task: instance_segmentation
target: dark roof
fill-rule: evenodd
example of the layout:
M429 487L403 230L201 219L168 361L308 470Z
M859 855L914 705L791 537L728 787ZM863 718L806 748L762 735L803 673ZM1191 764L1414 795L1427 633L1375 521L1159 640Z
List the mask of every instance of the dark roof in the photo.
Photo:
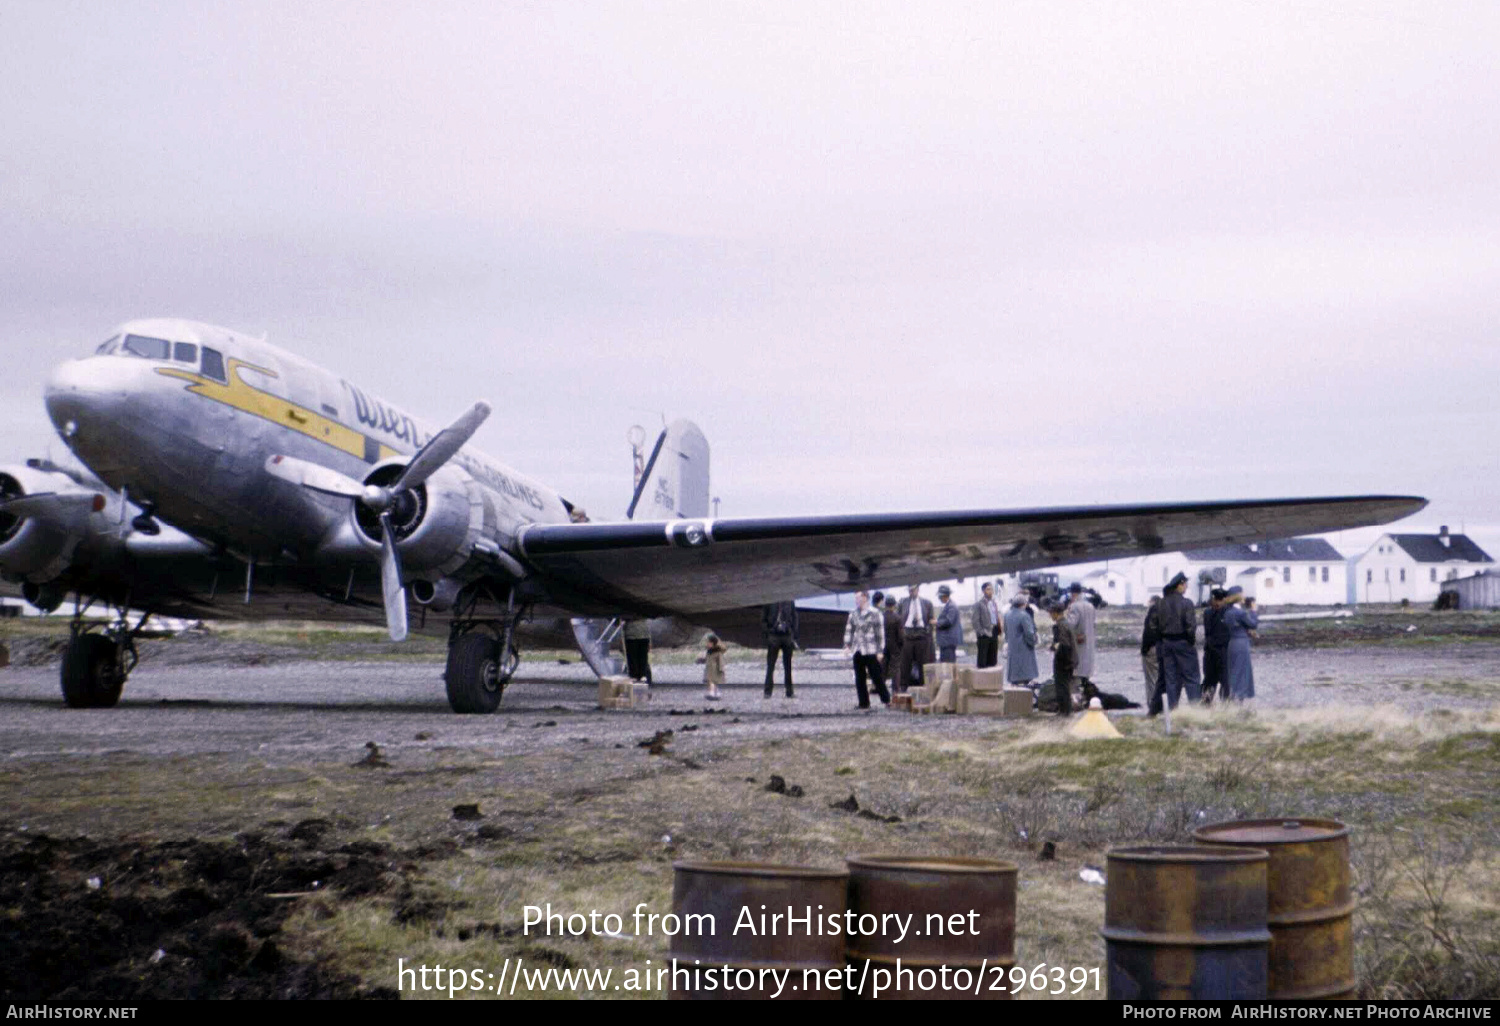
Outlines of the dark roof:
M1391 538L1419 563L1441 563L1451 561L1478 562L1492 562L1492 558L1464 534L1453 534L1449 536L1450 546L1443 546L1439 535L1411 534L1391 534Z
M1274 539L1257 543L1231 544L1191 550L1184 553L1193 562L1218 561L1226 563L1256 561L1271 562L1288 561L1343 562L1344 558L1327 540L1316 538L1295 538L1291 539Z

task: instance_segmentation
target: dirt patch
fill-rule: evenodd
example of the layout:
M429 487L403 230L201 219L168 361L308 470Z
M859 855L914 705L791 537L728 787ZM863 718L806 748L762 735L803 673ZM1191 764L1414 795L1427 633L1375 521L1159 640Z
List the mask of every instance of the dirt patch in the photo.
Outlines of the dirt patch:
M362 842L326 850L315 846L325 833L318 821L305 821L283 840L247 833L230 842L67 839L11 832L0 836L0 950L0 999L18 1001L108 998L113 1001L180 999L394 998L392 989L366 986L356 978L294 956L281 928L300 900L327 891L349 897L405 888L407 870L397 853L385 845Z

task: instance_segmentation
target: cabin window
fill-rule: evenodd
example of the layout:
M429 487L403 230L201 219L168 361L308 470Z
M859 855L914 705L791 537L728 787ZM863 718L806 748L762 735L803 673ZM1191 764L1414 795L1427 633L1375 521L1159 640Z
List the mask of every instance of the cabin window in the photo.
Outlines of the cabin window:
M1321 579L1323 583L1328 583L1329 579L1329 567L1323 566L1321 572Z
M153 360L166 360L170 358L170 343L166 340L152 337L135 335L127 335L121 348L121 352Z
M1430 582L1437 582L1437 570L1434 568L1430 568Z
M196 344L178 342L174 344L173 357L174 361L196 365L198 361L198 348Z
M221 353L214 349L205 346L202 350L202 375L227 384L227 378L224 361Z
M1284 567L1282 572L1283 576L1283 583L1290 584L1291 582L1291 567Z
M106 355L113 352L121 336L117 335L100 344L96 351L96 355Z
M1373 569L1367 569L1367 583L1373 583Z
M1406 571L1404 567L1399 570L1399 578L1400 582L1404 583L1406 579Z
M1317 568L1309 566L1309 583L1317 583Z

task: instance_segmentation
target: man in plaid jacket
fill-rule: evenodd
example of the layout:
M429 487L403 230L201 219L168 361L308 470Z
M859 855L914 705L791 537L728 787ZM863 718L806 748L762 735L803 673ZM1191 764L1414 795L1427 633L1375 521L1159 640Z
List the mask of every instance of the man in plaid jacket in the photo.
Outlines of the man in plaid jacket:
M891 700L883 678L880 660L886 643L885 620L882 612L871 607L867 591L856 592L856 609L849 615L844 634L844 649L846 654L852 654L859 709L870 709L867 678L872 682L883 703L888 706Z

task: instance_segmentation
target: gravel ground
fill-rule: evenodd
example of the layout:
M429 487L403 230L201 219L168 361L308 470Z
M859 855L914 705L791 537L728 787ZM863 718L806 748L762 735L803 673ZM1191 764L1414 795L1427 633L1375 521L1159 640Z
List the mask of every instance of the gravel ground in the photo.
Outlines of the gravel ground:
M582 664L525 663L497 715L464 718L449 713L438 663L303 661L267 665L181 664L154 659L131 678L119 707L111 710L67 710L60 700L56 665L0 670L0 752L5 759L50 759L121 753L160 757L218 752L271 765L354 757L370 739L389 749L479 746L500 755L516 755L565 745L600 747L632 743L655 730L694 722L715 728L696 737L703 744L869 728L932 731L964 737L985 732L991 721L977 717L922 717L857 711L848 662L801 654L793 667L799 698L788 702L778 693L770 700L761 698L762 665L748 661L729 664L726 700L711 707L704 699L697 665L658 666L652 707L643 711L607 712L597 709L595 681ZM1500 697L1500 644L1483 641L1421 646L1375 645L1258 653L1256 660L1257 708L1353 705L1392 705L1412 714L1435 708L1484 708ZM1096 684L1140 702L1144 690L1137 656L1125 649L1100 650Z

